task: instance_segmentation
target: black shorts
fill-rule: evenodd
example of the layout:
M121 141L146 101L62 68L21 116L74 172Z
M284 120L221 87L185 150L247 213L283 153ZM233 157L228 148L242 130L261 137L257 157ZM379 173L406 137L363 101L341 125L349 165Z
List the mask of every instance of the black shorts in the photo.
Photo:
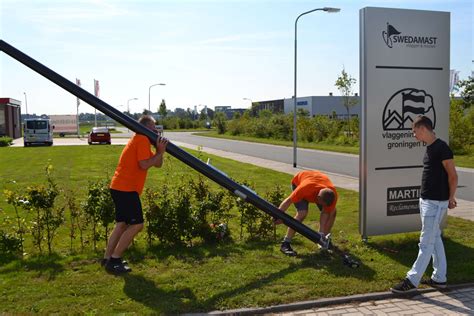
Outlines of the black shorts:
M303 199L298 202L294 203L295 206L298 212L307 210L308 212L309 208L309 203L307 200ZM322 205L316 203L317 206L320 212L322 211ZM292 183L292 188L293 192L295 190L297 186L293 184Z
M124 222L129 225L140 224L144 222L142 211L142 207L138 192L129 192L121 191L110 189L111 195L115 205L115 218L116 222Z

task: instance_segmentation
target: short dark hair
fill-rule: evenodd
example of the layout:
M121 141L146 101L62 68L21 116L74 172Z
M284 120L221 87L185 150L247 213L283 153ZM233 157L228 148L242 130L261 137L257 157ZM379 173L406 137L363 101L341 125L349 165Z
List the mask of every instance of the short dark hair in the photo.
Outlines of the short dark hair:
M325 206L331 206L334 201L336 197L335 192L332 190L328 188L324 189L322 189L321 194L321 198Z
M148 115L143 115L139 118L138 122L143 125L148 125L146 124L151 123L155 124L155 120L152 116Z
M423 115L418 115L413 122L413 127L417 127L416 128L423 126L430 131L434 130L433 129L433 124L431 120L427 117Z

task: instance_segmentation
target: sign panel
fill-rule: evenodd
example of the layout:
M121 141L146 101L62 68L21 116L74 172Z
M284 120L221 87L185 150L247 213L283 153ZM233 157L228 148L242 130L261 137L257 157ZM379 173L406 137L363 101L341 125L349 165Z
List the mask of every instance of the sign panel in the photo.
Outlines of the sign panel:
M366 7L360 10L360 59L361 97L362 110L361 118L360 187L360 231L363 237L401 232L418 231L421 226L418 203L421 181L423 156L427 145L415 139L411 131L413 120L419 115L425 115L433 121L436 136L448 142L449 106L449 87L450 13L443 12Z

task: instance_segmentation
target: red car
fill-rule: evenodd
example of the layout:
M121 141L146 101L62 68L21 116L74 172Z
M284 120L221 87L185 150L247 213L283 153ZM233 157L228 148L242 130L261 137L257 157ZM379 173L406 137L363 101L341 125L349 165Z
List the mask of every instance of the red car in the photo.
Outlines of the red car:
M93 127L91 132L89 133L88 140L88 144L90 145L93 143L100 143L111 144L111 136L109 131L108 128L104 127Z

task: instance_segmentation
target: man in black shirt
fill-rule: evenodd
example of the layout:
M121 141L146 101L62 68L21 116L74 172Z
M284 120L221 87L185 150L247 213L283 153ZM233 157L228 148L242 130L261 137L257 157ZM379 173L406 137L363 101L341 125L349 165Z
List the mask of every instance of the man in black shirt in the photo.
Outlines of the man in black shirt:
M420 213L422 224L418 256L411 269L407 274L405 279L391 289L395 293L406 293L415 291L420 282L438 288L445 288L447 283L446 274L447 266L440 225L447 211L457 206L455 195L458 180L452 152L448 145L442 140L436 137L433 129L431 120L425 116L419 116L414 120L412 131L417 139L426 143L427 147L423 160L423 170L420 197ZM421 281L423 275L430 261L433 257L433 272L429 280Z

